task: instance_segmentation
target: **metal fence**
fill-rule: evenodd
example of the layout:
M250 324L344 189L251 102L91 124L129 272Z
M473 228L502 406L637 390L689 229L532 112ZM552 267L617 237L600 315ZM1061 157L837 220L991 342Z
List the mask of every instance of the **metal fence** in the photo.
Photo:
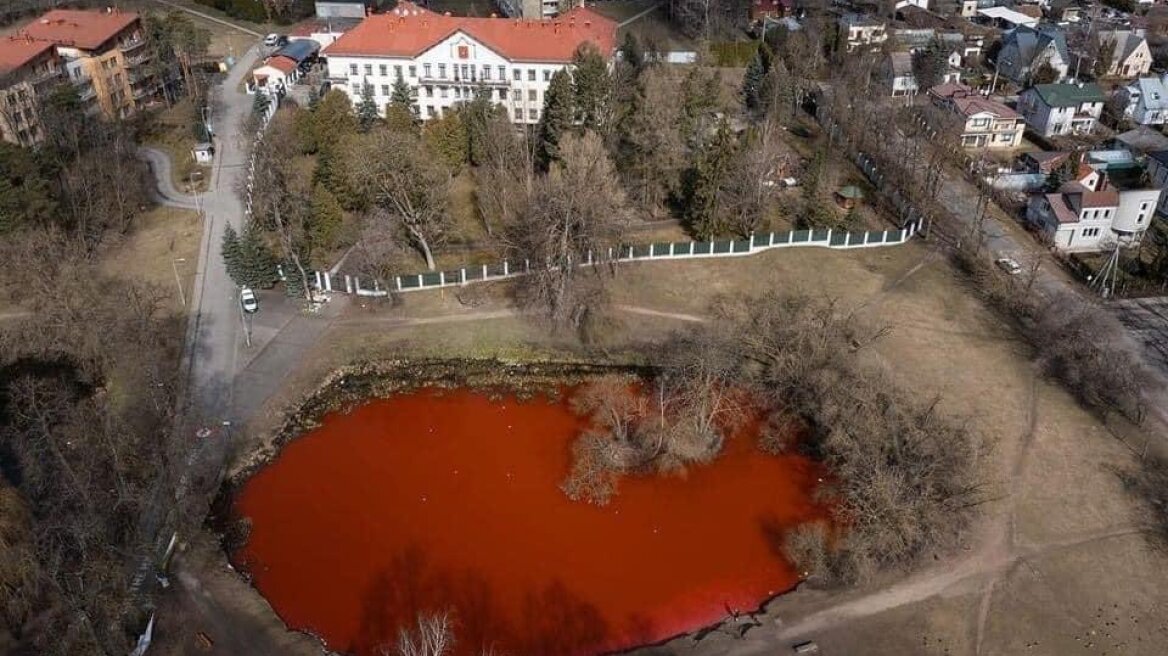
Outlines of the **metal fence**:
M921 229L924 219L918 216L901 229L855 232L825 230L801 230L755 234L750 239L731 240L664 242L618 247L599 254L590 253L576 266L589 266L601 262L628 262L673 260L697 258L747 256L771 249L794 247L822 247L838 249L869 248L899 245L908 241ZM313 276L316 289L320 291L354 294L362 296L384 296L390 293L400 293L471 284L479 282L507 279L524 275L530 271L530 261L513 262L505 260L499 263L407 275L396 276L387 282L355 276L317 271Z

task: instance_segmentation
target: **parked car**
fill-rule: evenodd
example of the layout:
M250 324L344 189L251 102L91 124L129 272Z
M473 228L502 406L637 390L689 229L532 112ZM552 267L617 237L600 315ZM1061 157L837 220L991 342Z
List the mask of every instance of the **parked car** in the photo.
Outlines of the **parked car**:
M258 311L258 300L254 293L250 288L245 287L241 289L240 296L240 300L242 308L245 312L254 313Z
M287 37L276 33L271 33L266 35L263 42L266 47L273 47L287 43Z
M1018 262L1011 258L1006 257L995 260L997 266L1010 275L1016 275L1022 272L1022 268Z

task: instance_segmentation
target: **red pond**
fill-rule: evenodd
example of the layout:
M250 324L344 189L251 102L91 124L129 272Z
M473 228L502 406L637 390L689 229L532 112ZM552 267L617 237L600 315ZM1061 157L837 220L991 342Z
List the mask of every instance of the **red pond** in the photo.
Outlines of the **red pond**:
M235 511L253 520L249 542L236 557L289 626L319 634L334 649L368 656L395 642L398 628L421 612L454 611L459 653L470 654L489 644L508 654L592 654L660 640L721 619L729 609L746 611L796 583L796 575L777 553L782 530L825 514L811 497L820 470L799 456L772 457L759 452L749 437L737 437L714 464L689 470L688 475L623 479L617 498L605 508L569 501L558 487L569 467L570 444L583 425L563 402L490 400L479 393L427 391L368 403L350 413L329 415L320 428L292 442L244 487Z

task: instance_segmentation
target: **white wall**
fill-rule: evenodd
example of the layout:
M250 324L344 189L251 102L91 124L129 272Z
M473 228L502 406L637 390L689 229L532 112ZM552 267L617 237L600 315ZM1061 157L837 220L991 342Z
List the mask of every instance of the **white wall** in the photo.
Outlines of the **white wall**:
M371 83L380 112L384 113L399 67L403 79L415 91L415 105L421 118L426 119L439 116L455 104L471 99L478 88L489 89L493 101L504 106L513 121L519 123L537 123L552 75L567 65L562 63L536 63L512 62L464 33L458 32L413 59L385 57L328 56L328 72L336 87L347 92L354 103L360 100L362 84ZM472 72L475 82L468 82Z

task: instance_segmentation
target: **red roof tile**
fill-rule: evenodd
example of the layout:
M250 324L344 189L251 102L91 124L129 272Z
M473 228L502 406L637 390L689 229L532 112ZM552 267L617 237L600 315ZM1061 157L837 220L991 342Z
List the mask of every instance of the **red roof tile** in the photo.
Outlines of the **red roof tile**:
M1087 208L1117 207L1119 203L1119 196L1117 191L1112 189L1101 191L1087 191L1082 194L1082 207Z
M52 43L41 41L18 35L0 39L0 74L7 74L15 71L54 47Z
M612 20L584 7L577 7L551 21L521 20L502 18L457 17L437 14L407 2L401 2L392 12L368 17L325 49L324 55L411 57L417 56L460 30L502 56L514 61L540 61L569 62L580 44L592 41L606 57L615 50L617 24Z
M977 96L973 97L953 97L951 101L956 110L964 116L968 117L978 113L986 112L1002 119L1020 119L1021 117L1016 111L1001 103Z
M286 74L292 73L297 67L297 63L290 58L282 56L274 56L267 60L264 65L274 68L281 71Z
M76 47L85 50L97 50L108 41L138 21L139 17L137 13L117 11L52 10L22 27L20 32L33 38L52 42L62 46Z

